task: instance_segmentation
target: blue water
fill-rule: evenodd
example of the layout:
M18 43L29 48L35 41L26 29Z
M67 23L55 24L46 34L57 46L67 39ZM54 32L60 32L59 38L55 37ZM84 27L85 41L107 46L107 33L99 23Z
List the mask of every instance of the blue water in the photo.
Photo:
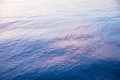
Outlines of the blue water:
M119 7L120 1L118 0L111 0L107 1L99 0L42 0L1 0L0 3L0 80L120 80L120 5Z

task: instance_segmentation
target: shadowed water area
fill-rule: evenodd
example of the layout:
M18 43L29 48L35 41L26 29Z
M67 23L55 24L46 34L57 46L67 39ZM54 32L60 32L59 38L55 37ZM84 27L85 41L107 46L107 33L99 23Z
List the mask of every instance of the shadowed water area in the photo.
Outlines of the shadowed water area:
M0 0L0 80L120 80L120 5L119 7L120 1L118 0Z

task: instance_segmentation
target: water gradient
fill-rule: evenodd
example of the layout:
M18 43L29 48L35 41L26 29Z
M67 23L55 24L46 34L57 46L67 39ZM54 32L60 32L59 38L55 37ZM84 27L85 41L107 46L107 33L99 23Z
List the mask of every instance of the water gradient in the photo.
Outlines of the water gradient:
M99 0L1 0L0 3L0 80L120 80L120 8L119 4L120 4L119 0L111 0L107 1Z

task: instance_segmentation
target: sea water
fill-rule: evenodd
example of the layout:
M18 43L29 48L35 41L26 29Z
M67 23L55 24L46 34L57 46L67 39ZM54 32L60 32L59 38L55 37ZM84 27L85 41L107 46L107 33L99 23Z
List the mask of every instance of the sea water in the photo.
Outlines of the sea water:
M119 7L120 1L118 0L0 0L0 80L120 80L120 5Z

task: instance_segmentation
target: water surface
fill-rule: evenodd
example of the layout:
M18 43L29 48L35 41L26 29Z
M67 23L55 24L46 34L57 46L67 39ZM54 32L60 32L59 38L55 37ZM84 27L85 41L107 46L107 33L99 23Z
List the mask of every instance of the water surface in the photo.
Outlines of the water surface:
M0 80L120 80L120 5L119 7L120 1L116 0L103 1L99 0L45 0L1 0L0 3Z

